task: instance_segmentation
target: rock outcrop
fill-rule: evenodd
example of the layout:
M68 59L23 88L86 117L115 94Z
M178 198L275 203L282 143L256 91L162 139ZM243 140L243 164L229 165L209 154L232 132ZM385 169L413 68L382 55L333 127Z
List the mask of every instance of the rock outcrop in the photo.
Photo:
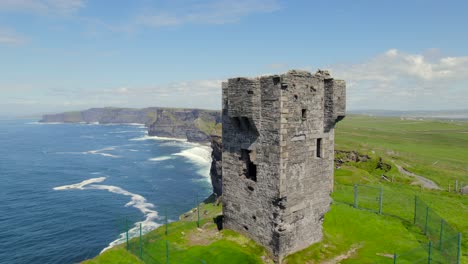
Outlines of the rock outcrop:
M211 181L213 189L213 193L218 197L222 195L222 139L220 136L212 135L211 138L212 156L211 154L212 160L210 172Z

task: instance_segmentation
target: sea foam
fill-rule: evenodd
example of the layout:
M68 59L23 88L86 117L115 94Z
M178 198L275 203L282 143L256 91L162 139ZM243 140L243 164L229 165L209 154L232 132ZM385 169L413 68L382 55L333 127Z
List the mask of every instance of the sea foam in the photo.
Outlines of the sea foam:
M160 218L157 211L153 210L154 204L147 202L146 198L138 194L133 193L116 186L109 185L93 184L103 182L107 177L99 177L85 180L79 183L52 188L55 190L69 190L73 189L86 190L105 190L109 192L130 197L130 201L124 206L128 207L131 206L137 209L144 214L145 218L143 221L137 222L133 225L135 226L128 231L130 239L131 238L138 236L140 223L142 226L142 233L147 233L157 228L162 225L154 222ZM116 245L124 243L126 240L126 233L121 233L117 239L109 243L108 247L104 248L101 252L102 253Z
M173 157L169 156L162 156L160 157L150 158L149 161L163 161L173 159Z
M104 151L115 150L115 147L107 147L102 149L94 150L83 152L83 154L90 154L99 155L107 157L120 158L120 156L115 155L107 153L101 153Z
M199 168L197 172L200 175L204 177L210 182L210 175L209 175L211 163L211 147L193 143L189 143L192 147L181 151L181 152L173 154L171 155L177 156L181 156L185 158L190 162L194 164Z
M187 142L187 139L181 138L174 138L166 137L152 136L144 135L144 136L136 138L133 138L129 140L132 141L138 141L151 140L172 141L176 141Z

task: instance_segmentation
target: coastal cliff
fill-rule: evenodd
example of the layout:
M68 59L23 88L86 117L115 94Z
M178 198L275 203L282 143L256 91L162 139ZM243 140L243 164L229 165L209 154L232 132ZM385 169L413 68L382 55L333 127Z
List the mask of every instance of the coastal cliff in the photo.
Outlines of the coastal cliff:
M213 193L218 197L222 195L222 140L221 136L216 135L212 135L211 138L211 144L212 152L211 156L212 160L210 171L211 183L212 183Z
M220 111L193 109L164 108L154 107L139 109L105 107L107 108L93 108L82 111L64 112L64 113L44 115L39 122L48 123L53 122L76 123L91 123L108 124L139 123L144 124L148 129L148 135L153 136L180 138L184 138L191 142L209 142L211 134L220 134L221 124Z

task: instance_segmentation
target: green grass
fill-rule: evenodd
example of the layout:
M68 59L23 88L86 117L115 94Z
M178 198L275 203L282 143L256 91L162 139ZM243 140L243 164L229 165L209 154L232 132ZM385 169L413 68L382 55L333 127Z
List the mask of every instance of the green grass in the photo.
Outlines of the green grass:
M340 122L336 130L336 149L357 151L372 158L366 162L347 162L335 171L335 186L332 196L335 202L324 218L324 240L285 258L286 263L363 263L392 263L391 256L395 253L424 257L428 240L421 230L413 224L415 194L426 203L453 228L463 233L462 255L462 263L468 264L468 197L442 190L429 190L410 184L415 180L408 176L400 174L395 165L400 165L413 172L428 178L445 188L456 179L468 185L468 123L464 122L402 120L395 118L379 118L359 116L351 116ZM169 224L169 234L166 238L163 227L153 231L143 237L144 253L143 259L148 263L166 263L166 240L169 241L170 257L171 263L200 263L204 260L208 263L263 263L262 259L270 260L265 249L246 237L228 230L218 231L213 219L221 213L221 206L210 200L201 206L200 212L202 229L197 229L196 223L197 211L193 210L181 216L181 221ZM138 239L132 239L130 245L130 251L126 250L125 245L118 246L85 263L117 263L121 260L125 263L139 263ZM361 210L353 208L353 184L372 186L376 188L359 187L359 206L372 210ZM203 121L196 124L206 132L218 129ZM380 187L383 191L382 215L378 215L378 198ZM390 164L390 169L379 168L379 163Z
M93 259L83 262L87 264L102 263L166 263L167 250L168 250L170 263L185 263L189 264L202 263L218 263L235 264L240 263L257 264L262 263L261 256L267 257L268 255L265 249L246 237L229 230L218 231L217 225L213 221L215 217L221 214L221 205L211 202L202 203L200 209L200 228L197 228L197 215L196 208L181 216L181 220L168 224L168 236L165 235L165 225L143 236L142 241L143 246L142 255L143 262L139 262L140 251L138 238L131 239L129 243L129 249L127 250L126 245L120 245L115 247L111 250L107 251ZM114 262L121 258L123 262Z
M366 153L374 153L406 167L411 171L426 177L434 181L442 187L447 189L449 182L453 186L455 179L468 184L468 136L468 122L460 122L421 120L401 120L397 118L392 118L357 116L348 116L336 126L336 149L347 150L356 150Z

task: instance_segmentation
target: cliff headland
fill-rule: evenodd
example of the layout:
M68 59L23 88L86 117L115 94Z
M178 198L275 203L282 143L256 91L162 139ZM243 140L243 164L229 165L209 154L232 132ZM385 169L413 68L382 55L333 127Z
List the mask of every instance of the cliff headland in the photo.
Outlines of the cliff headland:
M210 135L221 135L221 120L220 111L196 109L168 108L152 107L139 109L106 107L104 108L93 108L82 111L74 111L55 114L44 115L39 122L48 123L54 122L73 123L88 123L111 124L139 123L145 125L148 129L148 136L154 136L180 138L186 139L191 142L195 142L206 143L210 141Z

